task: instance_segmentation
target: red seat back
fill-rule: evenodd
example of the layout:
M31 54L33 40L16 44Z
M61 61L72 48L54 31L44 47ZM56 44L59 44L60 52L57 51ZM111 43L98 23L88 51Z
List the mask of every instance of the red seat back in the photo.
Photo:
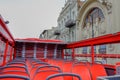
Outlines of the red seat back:
M41 66L37 68L34 74L35 75L31 75L34 76L30 79L37 80L41 80L39 79L44 80L47 79L45 78L52 74L60 73L61 71L59 67L55 66L47 65L43 65L45 66Z
M71 72L73 63L72 61L65 61L63 65L63 70L62 68L63 72Z
M14 64L9 64L6 66L21 66L25 67L26 65L19 63L14 63L16 64L12 63Z
M33 80L46 80L47 77L53 74L61 73L59 71L47 70L45 71L44 69L43 71L37 72L34 77ZM57 78L57 80L58 80L58 79Z
M63 62L64 64L63 60L57 60L56 62L56 66L60 67L62 71L63 67Z
M9 74L13 75L26 76L30 76L28 74L24 72L13 71L9 71L7 72L2 72L0 75L8 75Z
M9 75L0 75L0 80L31 80L29 78L25 76L13 75L7 74Z
M33 68L31 68L30 73L30 78L32 79L38 67L39 68L41 66L47 65L45 64L36 64L36 66L35 64Z
M1 72L3 72L14 71L27 72L27 69L25 67L15 66L8 66L6 67L2 67L1 70L2 68Z
M103 65L99 64L94 64L90 67L90 71L92 76L92 80L96 80L98 78L96 77L103 76L107 76L107 74L105 70Z
M46 80L81 80L81 78L78 74L68 73L60 73L56 74L53 74L47 77ZM66 78L65 79L65 77L66 77Z
M80 64L77 64L73 65L72 72L72 73L76 73L76 74L80 75L82 80L91 80L91 76L88 68L87 65L79 63ZM76 79L75 78L75 80L76 80Z

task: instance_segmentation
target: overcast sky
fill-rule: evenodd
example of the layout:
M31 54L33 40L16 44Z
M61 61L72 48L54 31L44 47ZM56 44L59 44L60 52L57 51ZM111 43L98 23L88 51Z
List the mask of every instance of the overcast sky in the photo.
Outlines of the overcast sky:
M8 26L12 34L15 38L24 38L35 37L39 37L39 34L45 29L49 29L53 26L57 26L57 19L62 8L64 6L65 0L0 0L0 13L4 19L4 20L8 20L10 23L9 22Z

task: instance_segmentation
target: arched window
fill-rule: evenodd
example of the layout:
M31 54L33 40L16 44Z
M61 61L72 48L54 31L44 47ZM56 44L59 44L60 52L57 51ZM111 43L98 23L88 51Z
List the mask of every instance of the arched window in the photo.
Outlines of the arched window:
M83 37L86 38L91 38L99 36L101 30L99 30L103 28L103 25L101 26L100 27L101 23L104 23L105 18L103 13L101 9L97 8L93 8L93 9L89 11L89 12L85 18L83 28Z
M97 8L93 8L88 14L85 19L84 26L82 27L84 27L88 24L86 23L94 24L96 21L97 18L99 21L104 20L104 15L101 9Z

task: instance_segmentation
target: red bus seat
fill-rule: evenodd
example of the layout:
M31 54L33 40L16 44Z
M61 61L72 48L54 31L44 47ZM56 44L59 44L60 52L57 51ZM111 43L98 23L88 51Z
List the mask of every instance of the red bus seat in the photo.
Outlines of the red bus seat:
M52 74L61 73L62 72L59 67L55 66L47 65L39 67L38 67L34 75L33 76L32 80L46 80L47 77Z
M30 80L29 77L16 75L12 75L8 74L10 75L0 75L0 80Z
M39 63L35 63L31 65L34 67L36 67L39 66L37 67L44 65L50 65L48 63L40 62Z
M64 62L63 60L56 60L56 66L60 67L62 71Z
M57 73L59 74L54 74L47 77L46 80L70 80L69 77L73 77L72 78L71 80L82 80L80 76L78 74L68 73ZM63 78L66 76L67 76L67 78Z
M80 75L82 80L92 80L91 77L90 71L89 70L86 64L82 63L76 63L78 64L74 64L72 69L72 73L76 73L76 74Z
M29 77L29 74L25 72L13 71L9 71L7 72L1 72L0 75L10 75L8 74L12 75L16 75Z
M1 72L3 72L14 71L27 72L28 72L26 68L27 67L15 66L4 66L6 67L1 67L0 70L1 68Z
M41 66L49 65L47 64L36 64L31 68L30 73L30 77L33 78L33 76L37 69L38 68Z
M94 64L90 67L90 71L92 76L92 80L96 80L97 78L98 77L103 76L107 76L107 74L105 70L103 65L101 64Z
M73 63L72 61L64 61L63 66L63 67L62 71L65 72L71 72Z
M61 73L59 72L61 71L49 70L42 70L44 71L37 72L34 77L33 80L46 80L47 77L53 74Z
M20 66L24 67L27 66L23 63L10 63L6 65L9 66Z

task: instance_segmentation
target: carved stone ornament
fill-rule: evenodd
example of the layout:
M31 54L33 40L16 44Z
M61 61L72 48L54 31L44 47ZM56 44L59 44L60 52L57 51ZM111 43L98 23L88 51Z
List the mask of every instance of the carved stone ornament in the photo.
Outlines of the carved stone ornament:
M114 51L115 47L113 44L109 44L109 49L111 52Z
M112 3L107 0L97 0L104 5L107 9L109 14L112 12Z

